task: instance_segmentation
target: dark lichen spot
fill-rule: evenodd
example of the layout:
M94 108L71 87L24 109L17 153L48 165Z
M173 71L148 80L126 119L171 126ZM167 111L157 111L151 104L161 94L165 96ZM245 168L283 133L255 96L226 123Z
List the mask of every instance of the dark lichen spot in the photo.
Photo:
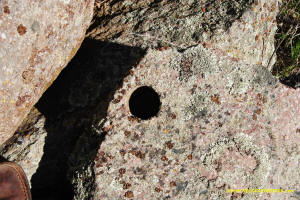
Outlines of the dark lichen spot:
M125 168L120 168L119 171L120 176L124 176L122 175L125 174L126 170Z
M10 14L10 10L8 6L4 6L4 13L9 14Z
M169 141L165 143L165 146L170 149L172 149L174 145L171 141Z
M176 187L176 185L177 185L175 181L171 181L170 183L170 187Z
M19 96L17 102L16 100L16 104L14 104L18 107L22 105L23 103L30 99L30 96L28 95L22 95L24 96Z
M100 175L104 173L104 171L102 170L98 172L97 171L96 175Z
M230 115L230 112L228 111L227 110L224 114L228 116Z
M186 57L182 58L180 65L181 69L181 71L180 72L182 76L186 76L189 77L192 73L192 68L191 70L193 63L193 59L189 57Z
M133 198L134 196L133 192L131 191L127 191L124 196L127 198Z
M132 186L131 185L130 183L125 183L126 182L122 183L123 185L123 189L126 190L124 189L128 189Z
M131 132L126 130L127 131L124 131L125 136L128 137L130 136Z
M168 158L166 156L162 156L161 159L163 161L168 161Z
M142 151L137 151L135 155L137 157L141 159L144 159L145 157L145 153L140 152Z
M173 152L177 154L181 154L185 152L185 149L183 148L181 149L172 149Z
M17 33L18 31L19 35L23 35L27 32L27 28L21 24L17 27Z
M188 181L184 181L186 182L181 182L177 183L177 189L176 187L177 191L177 192L184 191L188 184Z
M23 81L27 84L31 82L32 81L35 70L31 68L24 70L22 74Z
M122 149L121 151L120 149L120 153L123 157L124 155L125 157L126 151Z

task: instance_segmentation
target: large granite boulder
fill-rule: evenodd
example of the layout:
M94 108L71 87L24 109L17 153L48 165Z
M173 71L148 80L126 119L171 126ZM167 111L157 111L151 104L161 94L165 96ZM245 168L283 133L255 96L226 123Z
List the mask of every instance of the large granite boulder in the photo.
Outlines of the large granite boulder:
M276 188L291 189L299 191L300 170L299 166L300 122L300 90L290 89L279 83L266 68L260 65L250 65L219 52L218 49L205 47L199 45L180 53L171 48L161 51L149 50L141 62L131 70L131 74L124 78L123 85L114 93L114 98L109 104L105 121L101 121L94 127L100 127L106 139L102 142L95 159L95 165L93 169L95 173L96 189L95 199L222 199L291 199L295 193L227 193L226 189L259 189ZM148 86L154 89L158 95L161 103L159 112L149 119L141 120L151 114L148 108L155 110L155 95L151 96L147 90L139 91L141 96L137 99L132 92L143 86ZM135 107L143 111L136 112Z
M32 1L28 0L20 1L11 1L1 0L0 3L0 101L0 145L11 137L28 113L44 92L56 78L60 72L72 58L76 52L85 36L85 32L89 25L92 17L94 4L94 0L79 1L60 0L48 1Z

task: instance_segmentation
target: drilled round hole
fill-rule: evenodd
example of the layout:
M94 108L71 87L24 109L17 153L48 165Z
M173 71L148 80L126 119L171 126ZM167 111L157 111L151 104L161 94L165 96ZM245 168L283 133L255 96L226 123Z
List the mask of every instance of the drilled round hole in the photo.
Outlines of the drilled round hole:
M141 119L145 120L149 119L154 116L159 112L161 102L160 101L159 95L155 92L155 90L150 87L146 86L142 86L135 90L132 94L129 100L129 106L131 114Z

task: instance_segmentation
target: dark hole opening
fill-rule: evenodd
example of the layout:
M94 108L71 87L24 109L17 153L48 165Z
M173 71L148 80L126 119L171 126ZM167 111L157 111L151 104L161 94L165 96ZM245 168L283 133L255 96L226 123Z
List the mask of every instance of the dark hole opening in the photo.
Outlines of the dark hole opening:
M148 86L142 86L134 91L131 96L129 100L129 106L131 114L141 119L145 120L149 119L154 116L156 116L159 111L161 103L160 100L159 96L155 91L155 90Z

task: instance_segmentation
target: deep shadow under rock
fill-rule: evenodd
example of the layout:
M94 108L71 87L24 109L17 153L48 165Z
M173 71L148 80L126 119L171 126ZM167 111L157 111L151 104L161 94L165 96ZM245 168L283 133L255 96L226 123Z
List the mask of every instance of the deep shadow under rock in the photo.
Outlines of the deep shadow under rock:
M53 84L44 94L36 105L37 109L46 117L45 127L47 135L44 147L44 154L39 164L37 171L32 177L31 181L32 185L32 195L34 200L43 199L72 199L81 188L73 188L71 181L79 171L93 166L93 160L99 145L105 136L105 133L94 133L92 127L95 122L105 118L108 105L112 98L122 79L128 74L130 69L142 58L145 52L143 49L111 43L98 41L90 39L85 39L79 51ZM91 198L93 191L93 174L90 174L80 178L82 182L91 191L84 191L88 194L85 198Z

